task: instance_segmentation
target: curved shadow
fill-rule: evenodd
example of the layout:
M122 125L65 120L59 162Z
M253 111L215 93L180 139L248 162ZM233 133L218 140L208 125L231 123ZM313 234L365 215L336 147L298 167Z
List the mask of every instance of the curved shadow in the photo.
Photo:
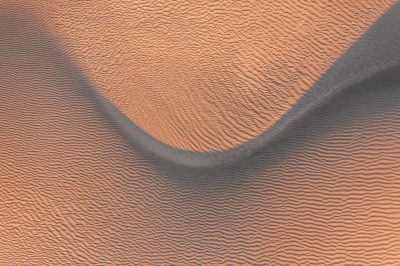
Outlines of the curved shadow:
M157 140L133 123L95 89L91 89L89 94L117 128L122 136L129 142L137 141L146 149L166 160L187 167L199 168L228 165L235 163L261 149L267 144L278 140L284 132L290 130L295 122L303 118L317 108L330 100L344 90L371 77L385 75L383 72L389 69L393 72L400 63L400 49L396 43L400 43L400 29L395 26L400 24L400 4L396 4L375 23L310 89L295 105L272 126L255 138L234 148L216 152L192 152L174 148Z
M217 152L190 152L171 147L157 140L136 125L119 111L113 104L100 94L95 87L57 46L49 35L42 33L38 34L37 28L33 33L30 23L19 15L7 13L2 15L2 31L20 31L29 30L21 35L21 39L17 41L29 46L35 43L36 49L41 49L40 54L45 54L50 60L55 61L77 82L85 95L93 101L99 111L108 119L110 123L129 144L147 151L174 164L173 168L201 168L199 175L207 167L207 171L214 171L214 169L235 169L236 164L241 165L252 159L245 159L258 151L269 149L281 142L281 138L290 130L295 130L294 125L319 107L331 100L345 89L352 87L366 79L370 82L389 78L399 72L400 56L400 33L400 28L395 26L400 24L400 4L396 4L365 33L314 85L295 105L272 126L259 136L235 148ZM30 36L31 40L27 40L23 35ZM197 170L191 169L192 172Z

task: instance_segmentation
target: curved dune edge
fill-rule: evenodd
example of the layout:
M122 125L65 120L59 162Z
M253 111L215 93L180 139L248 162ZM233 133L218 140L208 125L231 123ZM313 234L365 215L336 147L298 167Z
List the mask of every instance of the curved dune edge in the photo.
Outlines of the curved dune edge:
M257 137L241 145L236 148L219 152L191 152L174 148L163 143L157 140L133 123L118 110L105 98L96 92L92 93L95 100L104 110L110 117L112 122L118 129L126 140L138 142L146 149L160 157L166 160L179 165L189 167L211 167L229 164L248 156L261 149L267 144L278 139L297 122L319 107L324 104L347 88L358 84L367 79L372 81L375 77L393 72L398 73L398 66L400 66L400 60L396 60L391 66L385 65L370 73L360 75L355 78L343 83L324 94L317 91L310 92L296 103L294 107L287 112L280 120L265 132Z
M398 215L400 192L400 105L399 74L390 80L372 77L377 84L360 84L331 101L329 105L307 116L304 123L295 126L283 138L231 167L221 170L182 168L135 147L130 148L117 132L111 122L93 102L90 83L79 70L52 50L54 43L36 33L37 28L28 24L25 32L19 24L1 17L0 29L11 32L12 38L3 38L1 59L3 95L0 99L2 128L0 137L3 141L0 156L2 231L0 235L0 265L119 264L157 265L172 264L237 265L244 264L269 265L278 264L358 264L395 265L400 259L400 220Z
M158 140L135 124L120 111L105 97L96 88L88 79L82 77L83 72L72 63L71 67L75 69L80 81L86 89L85 93L107 118L111 124L127 142L138 144L150 152L167 161L186 167L210 167L230 164L250 155L274 140L278 139L298 121L339 93L348 88L369 78L373 78L381 73L400 65L400 47L396 44L400 43L400 29L394 26L400 24L400 4L396 4L386 13L357 41L353 45L304 95L301 99L296 102L275 124L256 137L234 148L216 152L195 152L183 150L170 146ZM65 62L71 62L65 54ZM61 50L56 52L64 54Z
M373 81L375 77L388 72L397 71L397 67L400 63L400 50L395 43L400 40L400 30L392 26L400 23L400 5L396 4L384 15L331 67L301 99L272 126L255 138L234 148L216 152L191 152L172 147L159 141L136 125L119 111L116 107L96 90L92 90L92 98L110 119L111 122L128 142L133 141L137 142L145 148L165 160L187 167L208 167L229 164L249 155L260 149L265 145L277 139L295 123L342 91L367 79ZM378 43L385 44L378 47Z
M88 2L72 3L64 0L53 3L44 2L39 4L26 0L29 6L46 25L47 31L55 35L61 47L102 94L136 125L158 140L174 148L195 152L218 152L235 148L258 136L278 121L332 65L368 28L394 4L395 0L376 1L372 0L358 1L347 0L338 2L324 1L311 2L291 1L280 3L273 1L262 1L255 3L248 1L204 1L179 3L170 0L153 2L111 0L105 1L95 7Z
M172 147L159 141L136 125L119 111L115 106L95 89L91 90L91 96L109 118L111 122L128 142L133 141L137 142L149 151L166 160L186 167L206 167L222 165L232 163L245 157L260 149L265 145L277 139L294 124L308 114L344 90L367 79L373 80L374 77L392 70L396 71L397 67L400 63L400 50L396 45L396 41L400 41L400 31L392 26L400 22L400 5L396 4L384 15L331 67L301 99L272 126L255 138L234 148L216 152L191 152ZM377 46L381 41L385 40L384 45Z

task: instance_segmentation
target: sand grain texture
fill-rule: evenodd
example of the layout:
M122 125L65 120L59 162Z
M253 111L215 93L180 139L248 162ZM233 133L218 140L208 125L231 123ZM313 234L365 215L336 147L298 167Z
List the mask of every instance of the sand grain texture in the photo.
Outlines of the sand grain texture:
M269 144L257 153L236 163L234 167L195 169L181 167L161 159L132 142L128 143L90 96L91 84L83 74L74 67L28 17L2 13L0 17L0 166L0 265L73 265L80 264L103 265L144 265L189 264L220 265L243 264L270 265L397 265L400 260L400 92L400 70L394 69L356 86L310 115L279 141Z
M333 1L189 1L137 1L109 0L95 5L89 1L25 1L27 6L36 12L47 25L49 31L57 37L62 47L96 86L99 91L136 125L159 141L173 148L195 152L218 152L237 147L265 132L279 120L321 76L395 1L391 0Z

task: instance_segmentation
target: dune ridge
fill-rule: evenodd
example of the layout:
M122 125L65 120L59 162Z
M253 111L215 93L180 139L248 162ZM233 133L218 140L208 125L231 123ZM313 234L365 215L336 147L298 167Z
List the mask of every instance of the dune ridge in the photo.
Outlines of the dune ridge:
M132 137L129 145L113 120L105 114L104 106L95 101L90 91L97 92L83 72L78 70L49 38L26 17L5 12L0 18L0 136L1 141L0 158L0 265L161 265L168 264L189 265L193 264L216 265L248 264L263 265L349 265L396 265L400 260L400 138L400 75L396 68L358 84L309 115L278 141L268 143L259 151L222 169L182 167L156 156Z
M213 3L209 1L183 2L166 0L153 2L112 0L103 2L95 7L90 2L77 2L72 4L68 1L46 2L26 2L37 12L49 31L57 38L59 45L99 92L140 129L171 148L171 152L158 151L163 154L171 154L173 148L187 152L186 158L196 157L200 162L201 154L232 150L270 130L273 125L286 123L287 119L280 119L321 77L332 65L395 1L391 0L377 1L289 1L282 3L276 1L242 2L220 1ZM242 153L249 149L241 147Z
M400 49L397 44L400 40L400 29L394 26L400 24L400 4L396 4L384 15L358 40L352 45L340 59L325 73L321 77L292 107L264 132L234 148L213 152L196 152L184 150L171 146L160 141L137 125L125 115L111 102L96 89L95 84L86 84L90 88L89 95L92 99L117 128L127 142L137 142L144 147L165 160L189 167L209 167L230 164L242 159L261 149L267 144L278 139L295 124L311 112L348 88L369 78L382 75L387 71L395 73L400 62Z

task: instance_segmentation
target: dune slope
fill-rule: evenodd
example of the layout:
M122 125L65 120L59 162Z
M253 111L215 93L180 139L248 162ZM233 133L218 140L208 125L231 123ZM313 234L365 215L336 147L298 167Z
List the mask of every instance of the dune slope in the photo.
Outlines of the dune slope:
M101 3L60 1L23 1L26 5L20 5L37 13L41 20L58 40L60 45L107 99L134 124L152 137L169 147L191 152L219 152L235 148L255 138L275 125L333 64L395 1L391 0L335 1L226 1L198 1L194 2L176 1L136 1L108 0Z
M394 265L400 261L400 157L400 81L398 68L380 74L351 88L309 116L278 141L267 145L263 149L230 167L195 169L177 166L156 156L134 141L127 142L99 105L93 101L90 82L53 45L49 38L25 17L15 17L9 14L0 16L0 99L0 265L108 264L112 265L199 264L241 264L346 265L351 264Z

